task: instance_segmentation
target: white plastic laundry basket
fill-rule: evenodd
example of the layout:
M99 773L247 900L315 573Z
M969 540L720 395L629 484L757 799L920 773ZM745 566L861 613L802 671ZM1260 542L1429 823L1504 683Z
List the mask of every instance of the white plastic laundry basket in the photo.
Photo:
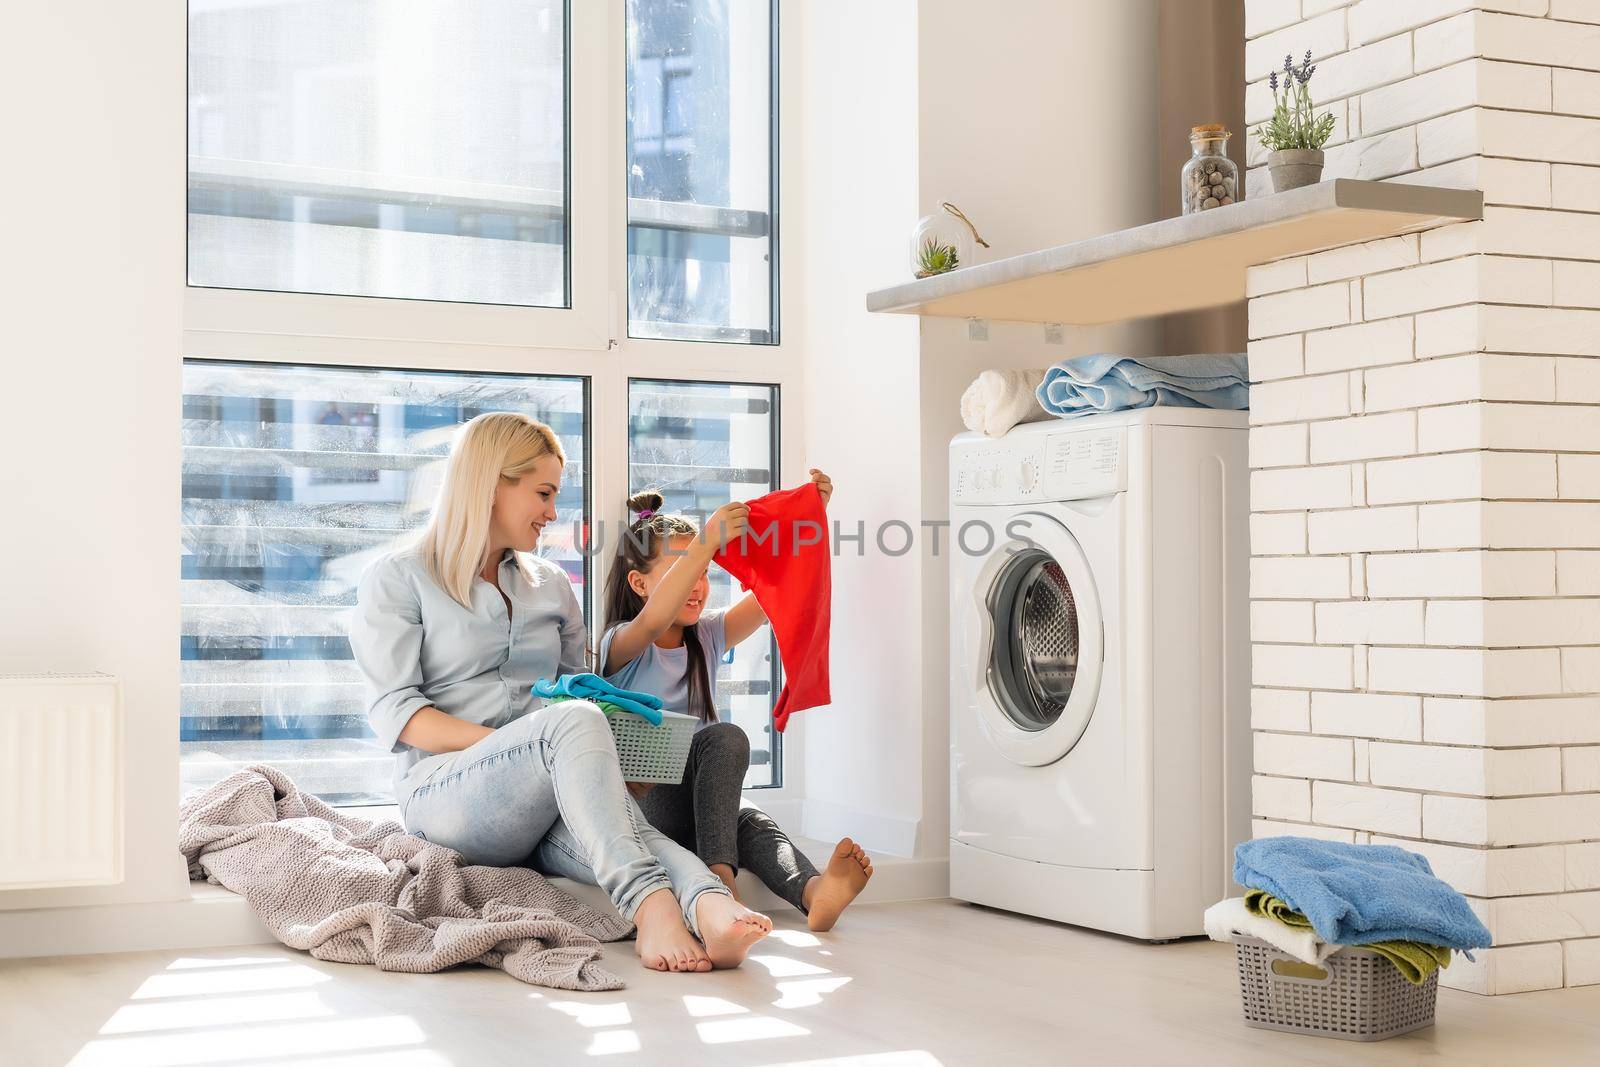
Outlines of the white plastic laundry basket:
M665 784L677 784L682 782L688 754L698 720L693 716L663 711L661 725L653 726L644 718L630 712L616 711L607 714L615 742L625 781Z

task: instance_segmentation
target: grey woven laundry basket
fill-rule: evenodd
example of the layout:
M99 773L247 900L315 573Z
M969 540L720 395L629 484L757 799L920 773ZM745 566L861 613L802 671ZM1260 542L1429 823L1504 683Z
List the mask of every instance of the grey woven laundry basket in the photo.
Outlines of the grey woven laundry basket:
M1345 946L1329 957L1320 968L1312 968L1263 941L1236 935L1235 944L1244 1020L1253 1027L1356 1041L1378 1041L1434 1024L1438 985L1437 970L1420 985L1408 983L1391 961L1373 951Z

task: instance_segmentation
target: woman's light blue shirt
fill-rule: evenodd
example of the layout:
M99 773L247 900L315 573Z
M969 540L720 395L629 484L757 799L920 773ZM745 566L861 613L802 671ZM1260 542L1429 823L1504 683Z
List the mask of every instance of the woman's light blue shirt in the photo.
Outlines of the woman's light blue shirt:
M695 714L689 709L688 686L688 653L686 647L662 648L651 642L633 661L602 677L619 688L656 695L663 700L664 709L682 714ZM706 658L712 700L715 701L718 670L726 648L725 609L704 612L695 625L701 646ZM607 629L597 649L597 672L605 671L610 646L622 623Z
M398 736L414 713L426 705L467 721L498 728L545 704L530 691L536 679L585 671L586 628L580 604L568 575L554 562L526 554L520 556L508 551L500 562L499 583L513 607L508 617L505 601L490 583L478 576L472 585L470 610L454 600L435 582L418 554L403 550L381 558L369 567L359 583L349 634L353 655L366 683L367 715L380 744L396 754L395 785L397 803L427 774L417 766L434 755L400 742Z

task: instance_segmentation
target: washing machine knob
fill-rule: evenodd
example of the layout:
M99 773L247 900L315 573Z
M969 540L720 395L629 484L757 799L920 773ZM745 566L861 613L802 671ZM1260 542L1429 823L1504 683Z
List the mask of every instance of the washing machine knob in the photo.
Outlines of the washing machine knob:
M1020 485L1023 491L1031 492L1037 487L1038 473L1036 464L1031 459L1022 461L1020 468Z

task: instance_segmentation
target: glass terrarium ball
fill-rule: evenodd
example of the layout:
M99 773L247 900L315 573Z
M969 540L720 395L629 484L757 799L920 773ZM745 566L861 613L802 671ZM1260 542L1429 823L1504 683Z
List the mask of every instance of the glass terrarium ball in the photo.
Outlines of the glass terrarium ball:
M974 245L971 232L967 225L943 210L921 218L912 232L910 243L910 265L915 277L925 277L972 264Z

